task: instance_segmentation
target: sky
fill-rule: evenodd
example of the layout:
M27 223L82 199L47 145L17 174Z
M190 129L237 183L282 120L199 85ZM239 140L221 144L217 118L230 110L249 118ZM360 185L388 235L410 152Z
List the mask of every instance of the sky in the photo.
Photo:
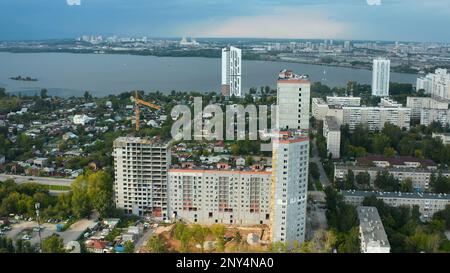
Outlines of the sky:
M0 40L54 39L65 38L73 38L83 35L107 35L161 37L179 37L184 36L202 38L279 38L302 39L339 39L393 41L450 42L450 0L0 0Z

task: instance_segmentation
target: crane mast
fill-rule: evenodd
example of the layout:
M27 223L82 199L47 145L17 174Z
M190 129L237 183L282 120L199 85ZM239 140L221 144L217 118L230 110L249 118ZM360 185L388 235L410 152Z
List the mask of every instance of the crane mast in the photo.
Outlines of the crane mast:
M161 107L152 103L139 99L138 92L139 91L135 91L135 95L133 99L133 97L131 97L135 104L134 109L135 113L136 131L139 131L140 127L140 107L141 105L146 106L153 109L160 110L161 108Z

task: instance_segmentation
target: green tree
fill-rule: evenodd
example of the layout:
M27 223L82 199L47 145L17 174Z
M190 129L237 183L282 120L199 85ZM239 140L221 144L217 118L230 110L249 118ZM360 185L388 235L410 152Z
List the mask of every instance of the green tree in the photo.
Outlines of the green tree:
M216 237L217 248L219 251L223 251L225 246L225 241L224 237L225 233L225 226L219 224L215 224L211 226L211 230L212 234Z
M384 154L383 153L385 149L390 147L390 138L383 134L376 134L373 140L373 149L374 153L380 154Z
M98 211L101 217L108 217L114 206L113 199L113 179L106 171L100 171L95 173L90 174L87 179L88 183L87 193L94 209Z
M165 238L161 235L152 235L149 239L147 243L147 247L150 252L153 253L166 253L167 251L166 242Z
M65 252L63 239L58 236L60 235L54 234L42 240L42 252L47 253L63 253Z
M86 176L80 174L71 186L72 194L71 198L72 210L75 215L80 218L84 217L89 216L92 208L90 200L88 193L88 180Z
M206 227L202 227L202 226L197 224L192 226L192 236L195 243L200 245L202 254L204 251L204 244L207 236L211 233L210 229Z
M371 178L369 173L367 172L361 172L356 175L356 184L361 188L366 189L370 188L370 180Z
M127 253L134 253L134 247L135 247L133 242L132 241L128 241L124 243L124 252Z

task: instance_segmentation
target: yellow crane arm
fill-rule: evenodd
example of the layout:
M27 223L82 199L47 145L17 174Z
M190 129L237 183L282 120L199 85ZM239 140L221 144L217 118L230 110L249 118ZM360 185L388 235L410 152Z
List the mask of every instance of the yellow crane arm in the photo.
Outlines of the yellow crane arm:
M138 98L138 93L136 90L135 95L134 99L133 97L131 98L134 100L135 106L135 111L136 131L139 131L140 127L140 111L139 106L142 105L158 110L159 110L163 107L145 101Z
M161 109L161 107L152 103L147 102L140 99L136 99L135 103L137 104L146 106L154 109L159 110Z

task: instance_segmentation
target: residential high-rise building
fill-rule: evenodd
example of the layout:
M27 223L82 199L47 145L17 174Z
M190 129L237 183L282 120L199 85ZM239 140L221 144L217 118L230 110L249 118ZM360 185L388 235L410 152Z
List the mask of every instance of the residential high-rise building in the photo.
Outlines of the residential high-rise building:
M151 139L135 137L120 137L113 142L113 150L115 178L114 186L116 207L124 210L126 214L147 215L160 219L167 219L167 211L168 201L167 199L168 177L167 173L170 165L171 155L168 143L162 142L157 139Z
M271 240L274 242L283 242L291 246L296 241L300 243L304 242L305 236L307 197L308 179L309 157L309 137L297 131L282 131L276 133L279 137L274 137L273 142L272 169L272 211L270 214L271 220Z
M218 168L213 169L209 168L175 169L170 169L169 174L169 214L172 219L181 219L189 223L208 224L213 224L217 223L221 224L250 225L269 224L270 215L271 182L272 174L270 170L258 169L232 169L226 164L218 164Z
M372 96L376 96L381 97L389 96L390 69L390 60L385 58L377 58L373 60L372 81Z
M425 77L420 77L417 79L417 83L416 90L424 89L426 94L431 94L432 97L445 100L450 101L450 73L448 73L447 69L436 69L434 73L427 74Z
M284 70L279 73L279 77L277 83L277 104L278 108L276 118L276 128L283 130L285 129L302 130L309 130L310 106L310 82L307 76L300 76L289 70Z
M231 96L233 95L238 97L242 96L241 90L242 82L242 50L235 47L231 46L222 49L222 96Z

